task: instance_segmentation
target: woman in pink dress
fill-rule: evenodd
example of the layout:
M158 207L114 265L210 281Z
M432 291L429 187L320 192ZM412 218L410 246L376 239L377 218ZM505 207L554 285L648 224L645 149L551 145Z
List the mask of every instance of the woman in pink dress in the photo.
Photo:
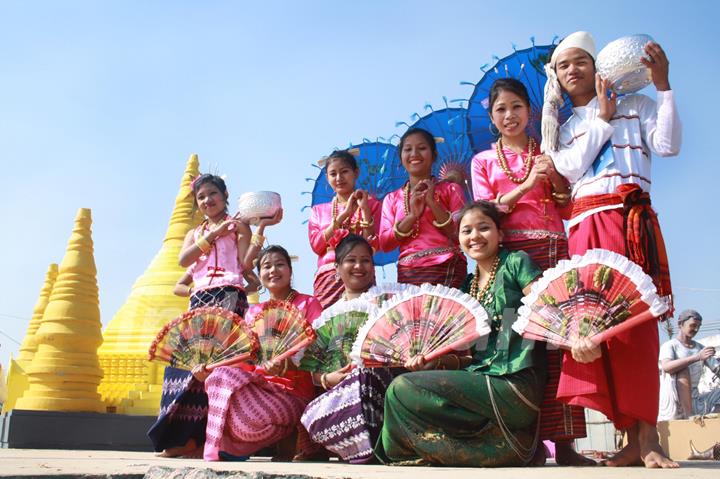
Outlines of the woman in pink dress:
M313 206L308 225L308 233L311 247L318 256L318 267L314 281L314 295L325 308L335 303L341 296L344 291L343 283L336 274L334 249L327 244L337 231L343 230L360 235L367 239L373 248L377 250L376 228L380 220L381 203L363 190L354 188L360 172L354 156L346 150L339 150L334 152L326 159L325 171L328 182L336 195L331 202Z
M398 282L419 285L423 283L439 284L459 288L467 274L467 260L459 248L454 214L464 206L465 198L460 185L447 181L437 181L432 175L432 166L438 155L434 137L424 129L411 128L401 138L398 149L402 164L410 177L402 188L388 194L383 201L380 229L380 246L386 252L399 247L400 251L397 274Z
M235 367L218 367L209 374L202 367L192 371L198 379L205 381L205 389L209 399L204 458L210 461L248 456L272 444L279 443L278 451L273 460L291 460L295 451L296 433L301 432L297 448L309 447L309 439L300 426L300 418L307 404L314 396L314 388L310 373L298 370L290 359L277 364L267 364L265 368L243 365ZM296 292L291 286L292 269L287 251L279 246L270 246L262 251L258 258L258 270L262 284L269 291L271 300L288 302L305 313L305 320L310 324L322 311L321 305L314 297ZM253 324L255 316L263 309L262 304L252 306L245 317L249 324Z
M499 132L498 141L489 149L479 153L473 158L471 169L474 199L494 201L507 213L501 223L504 248L512 251L523 250L544 270L555 266L558 261L568 257L568 244L560 210L569 203L568 183L557 173L549 156L541 154L538 142L526 133L531 111L529 97L525 86L513 77L496 80L490 89L489 108L492 123ZM562 352L548 350L548 380L541 413L541 438L555 441L557 464L586 465L595 464L572 450L572 440L586 435L583 408L564 405L555 399L562 361Z

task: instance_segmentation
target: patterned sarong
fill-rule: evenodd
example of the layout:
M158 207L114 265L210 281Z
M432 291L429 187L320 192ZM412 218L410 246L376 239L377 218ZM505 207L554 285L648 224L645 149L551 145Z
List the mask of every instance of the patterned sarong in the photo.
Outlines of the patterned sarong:
M440 284L451 287L458 288L462 285L467 275L467 261L464 254L457 248L440 248L433 250L428 250L401 258L398 263L397 270L398 283L414 284L418 286L424 283L436 284ZM410 266L408 263L417 258L442 254L445 254L454 251L454 255L447 260L437 264L417 266Z
M336 274L336 269L333 263L328 263L319 268L315 276L313 287L313 295L321 304L324 309L332 305L340 299L344 291L344 285L340 279Z
M246 456L277 442L295 432L308 401L290 393L277 384L270 383L260 374L230 367L221 367L214 370L205 382L205 388L209 398L208 419L204 452L204 459L212 461L219 460L220 451L236 456Z

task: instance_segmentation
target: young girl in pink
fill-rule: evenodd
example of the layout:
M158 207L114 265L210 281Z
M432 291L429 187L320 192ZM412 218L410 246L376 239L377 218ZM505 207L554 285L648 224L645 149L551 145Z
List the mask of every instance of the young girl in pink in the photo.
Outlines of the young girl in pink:
M454 214L463 207L465 200L461 187L453 182L437 181L432 175L432 166L438 155L434 137L428 131L412 127L401 138L398 149L402 164L409 176L408 182L401 188L388 194L383 200L382 217L380 228L380 245L385 252L400 247L397 275L399 282L419 285L423 283L441 284L458 288L467 274L467 263L464 255L459 248Z
M355 157L346 150L339 150L334 152L326 159L325 171L328 182L336 195L331 202L313 206L308 226L308 233L311 247L318 256L318 267L314 281L314 295L320 302L324 308L334 304L341 296L344 291L343 283L337 275L334 262L335 258L335 251L328 243L336 232L343 230L362 236L369 241L375 250L378 246L376 236L377 227L380 221L381 203L363 190L354 188L360 172Z

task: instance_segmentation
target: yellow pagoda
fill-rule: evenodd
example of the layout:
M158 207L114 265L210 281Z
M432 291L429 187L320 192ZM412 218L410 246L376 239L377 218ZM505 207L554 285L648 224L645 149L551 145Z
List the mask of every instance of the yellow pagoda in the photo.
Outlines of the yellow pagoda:
M167 322L185 312L188 307L188 298L173 295L174 285L185 271L177 262L186 233L200 223L200 214L194 210L191 182L199 173L199 163L197 155L192 155L187 164L162 246L144 273L136 280L126 301L117 312L104 331L104 342L98 352L104 377L99 389L109 412L114 412L135 415L156 415L159 410L164 368L159 363L148 362L148 348L159 331Z
M28 386L28 381L26 372L37 349L37 343L35 335L38 329L50 297L51 292L58 273L58 264L51 263L45 276L45 280L34 308L25 337L20 347L18 356L15 360L11 360L7 381L8 396L3 406L3 413L13 409L17 399L22 396Z
M15 408L29 410L88 412L105 412L105 407L97 391L102 375L98 361L97 350L102 342L98 290L91 232L91 211L82 207L75 218L75 225L39 326L34 335L34 341L37 347L27 371L29 385L22 397L17 400Z

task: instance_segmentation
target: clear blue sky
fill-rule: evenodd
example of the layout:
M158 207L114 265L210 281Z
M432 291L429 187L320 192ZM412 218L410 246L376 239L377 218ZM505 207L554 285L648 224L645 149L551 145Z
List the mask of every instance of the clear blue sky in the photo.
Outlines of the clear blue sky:
M318 171L310 165L336 146L400 132L394 125L430 103L442 107L442 96L468 98L472 90L458 83L481 78L480 66L512 52L512 43L523 49L534 35L539 45L582 28L593 32L599 47L620 36L640 32L652 34L667 50L671 61L670 77L684 125L684 144L680 157L654 160L653 199L667 240L678 308L695 307L709 320L720 321L720 260L716 249L720 228L716 202L719 98L713 87L720 76L717 48L718 7L713 2L539 1L490 2L472 1L284 1L244 2L222 1L4 1L0 2L0 147L3 194L0 215L4 220L0 288L0 363L18 348L6 335L22 340L48 264L61 261L78 207L93 208L95 249L103 323L108 323L160 246L185 163L191 153L199 153L202 168L227 174L231 196L258 189L281 191L286 208L285 221L268 236L301 257L295 268L295 285L302 291L310 291L315 260L307 243L302 206L309 203L307 178Z

